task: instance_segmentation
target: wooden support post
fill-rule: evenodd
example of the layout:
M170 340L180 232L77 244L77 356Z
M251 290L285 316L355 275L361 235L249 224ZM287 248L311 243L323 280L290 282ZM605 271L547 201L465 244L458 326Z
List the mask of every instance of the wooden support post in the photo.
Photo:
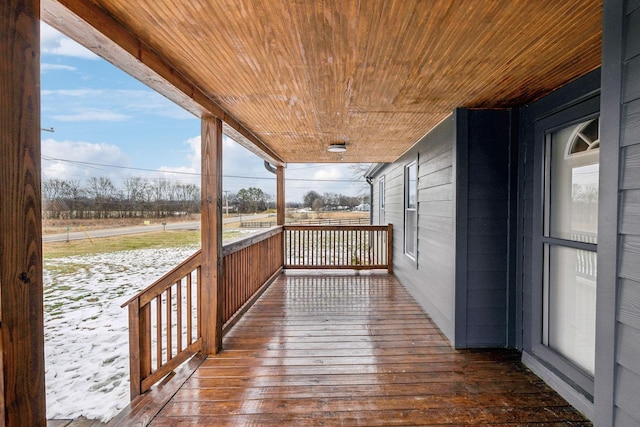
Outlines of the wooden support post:
M222 277L222 121L216 118L204 117L202 121L201 141L202 179L201 189L202 193L201 225L202 241L202 256L201 313L203 348L204 354L216 354L222 349L222 314L223 302L221 297Z
M393 225L388 223L387 228L387 269L389 274L393 274Z
M141 384L142 378L140 362L141 358L141 348L140 350L141 337L139 311L140 305L140 299L137 298L129 304L128 309L129 341L129 356L130 378L130 400L132 400L141 394Z
M0 426L46 426L44 359L43 292L41 198L40 97L40 40L40 0L3 0L0 4L0 239L0 346L3 350L0 354Z
M285 224L285 215L286 211L285 194L285 181L284 166L277 166L276 172L277 182L277 195L276 199L277 217L277 225L281 226Z

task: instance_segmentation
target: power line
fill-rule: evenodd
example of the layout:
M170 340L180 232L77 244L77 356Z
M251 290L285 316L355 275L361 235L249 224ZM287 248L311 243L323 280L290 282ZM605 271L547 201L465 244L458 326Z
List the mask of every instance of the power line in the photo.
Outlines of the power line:
M143 171L161 173L169 173L178 175L201 176L201 173L178 171L162 170L154 169L131 167L104 164L89 162L64 159L42 155L42 159L50 161L59 161L74 164L84 165L92 168L99 167L106 167L119 169ZM324 179L302 178L286 178L286 181L317 182L344 182L359 183L363 180L345 179ZM275 181L276 177L263 177L234 175L223 175L223 178L253 179L260 180L270 180Z
M169 173L176 174L198 176L202 175L198 173L189 172L169 171L152 169L144 168L128 167L124 166L103 164L90 162L80 161L49 157L49 156L42 155L43 159L51 161L59 161L68 163L85 165L90 166L96 166L113 168L120 169L133 170L153 172Z

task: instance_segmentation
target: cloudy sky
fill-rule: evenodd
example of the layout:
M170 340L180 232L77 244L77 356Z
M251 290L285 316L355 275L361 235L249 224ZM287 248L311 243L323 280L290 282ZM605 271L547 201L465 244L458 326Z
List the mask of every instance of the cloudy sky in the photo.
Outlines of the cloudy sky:
M199 119L42 22L41 28L42 120L43 130L53 128L54 132L42 131L43 179L63 178L83 181L92 176L110 177L117 186L129 177L165 178L177 181L199 183L200 159L200 123ZM368 187L362 178L355 182L352 170L346 164L289 164L286 171L286 201L301 201L303 194L310 190L355 195ZM223 150L224 189L235 193L241 188L256 186L275 196L275 178L264 169L262 160L225 136Z

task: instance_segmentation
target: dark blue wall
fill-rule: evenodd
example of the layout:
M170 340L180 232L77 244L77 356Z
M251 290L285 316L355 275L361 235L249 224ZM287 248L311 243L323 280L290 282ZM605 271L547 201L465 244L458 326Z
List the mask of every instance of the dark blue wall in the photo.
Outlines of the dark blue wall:
M509 326L515 324L515 312L509 300L515 289L510 289L510 274L513 270L514 237L510 225L515 220L510 205L518 164L511 156L512 137L512 114L510 110L476 110L458 109L456 113L457 133L456 154L457 158L456 193L457 220L456 229L456 344L457 348L504 347L509 344Z

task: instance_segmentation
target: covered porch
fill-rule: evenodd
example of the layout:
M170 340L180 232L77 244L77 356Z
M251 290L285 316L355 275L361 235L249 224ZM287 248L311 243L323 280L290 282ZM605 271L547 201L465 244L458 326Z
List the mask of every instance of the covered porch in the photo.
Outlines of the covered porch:
M588 425L588 421L522 365L517 350L456 351L395 278L392 226L297 228L284 224L286 165L311 162L394 163L459 108L518 109L597 69L601 65L602 2L596 0L454 3L448 1L314 2L200 1L182 4L167 0L10 0L3 3L0 35L3 88L0 94L1 173L0 232L2 239L0 282L1 311L0 426L46 425L44 365L39 76L39 26L42 19L201 118L202 250L128 302L131 343L131 404L111 425L373 425L515 424ZM233 138L274 166L277 176L277 228L232 246L222 246L222 133ZM427 222L418 210L467 212L467 205L456 205L446 187L460 177L453 151L407 165L415 178L388 183L398 188L426 179L417 170L436 175L437 185L411 199L405 192L397 207L397 229L395 243L398 250L414 239L405 223L431 232L456 226L445 218ZM521 223L529 223L518 194L532 191L523 180L510 188L509 213ZM613 371L603 370L605 405L613 399ZM526 328L530 313L516 304L514 328ZM518 251L526 253L531 236L517 229L508 232L518 238ZM514 166L524 163L515 144L503 164ZM515 270L518 295L528 295L523 271ZM466 222L452 238L464 237ZM518 341L511 347L521 349L530 343ZM417 263L416 251L408 250L409 259ZM358 272L369 267L387 272ZM472 270L459 267L460 278ZM518 134L517 122L508 135ZM611 15L620 3L608 7Z
M367 272L315 270L288 272L280 274L255 304L223 338L223 352L208 358L196 356L170 381L140 397L109 425L140 425L163 426L201 425L231 426L250 425L525 425L536 423L548 425L591 425L586 419L521 364L518 352L508 350L456 351L393 275L385 272Z

